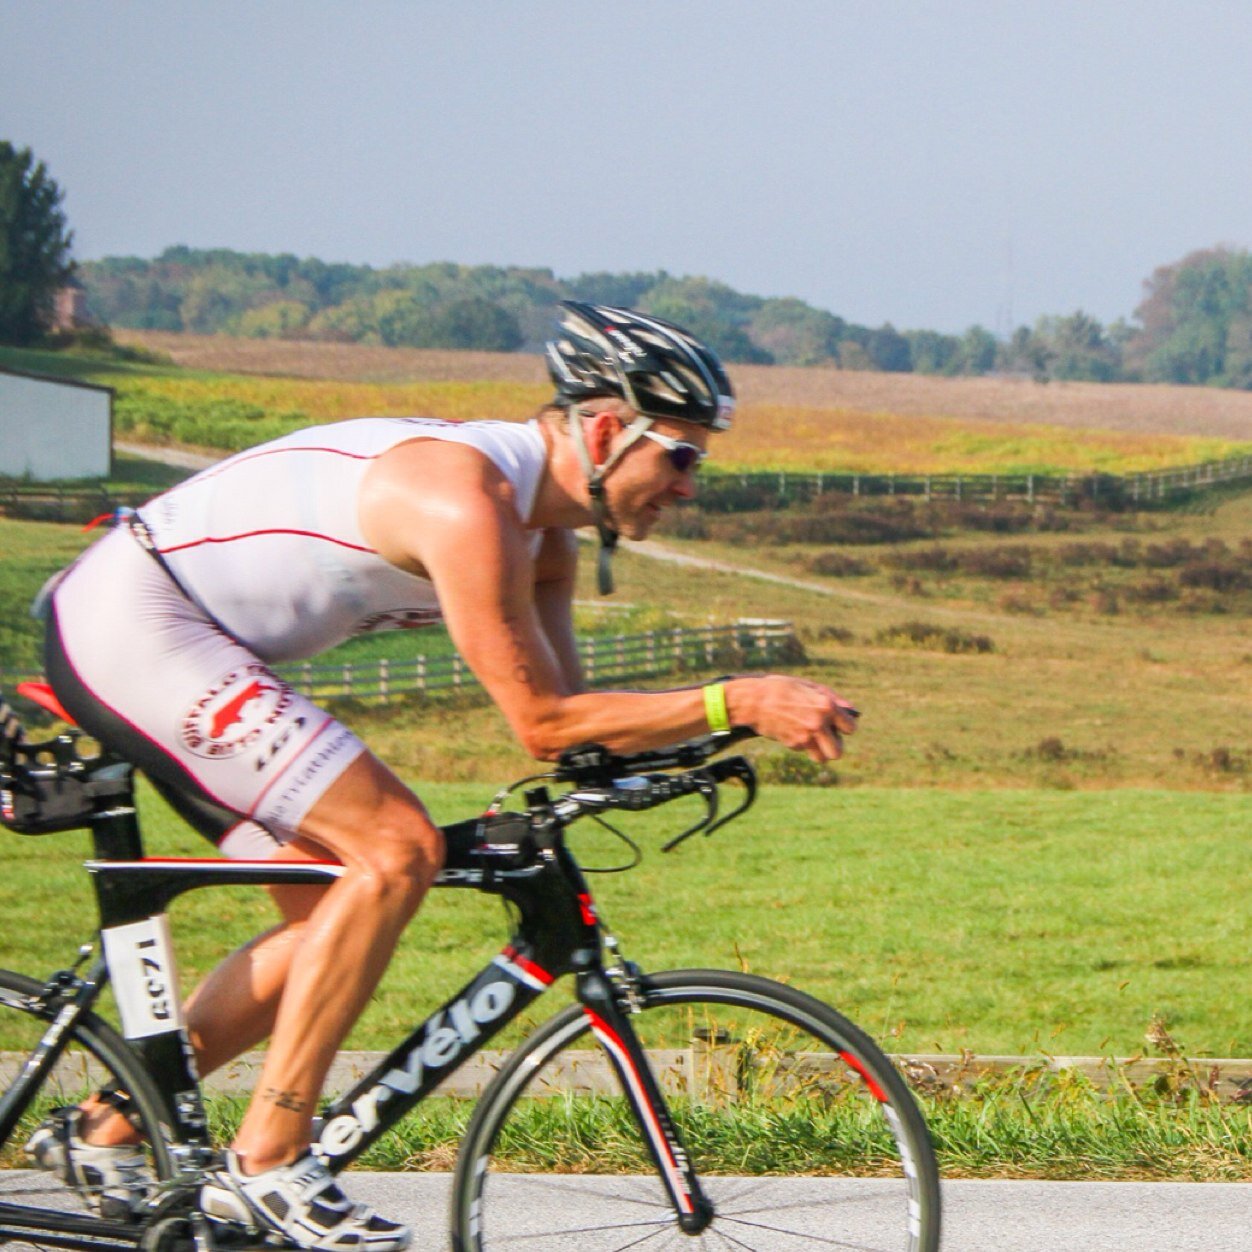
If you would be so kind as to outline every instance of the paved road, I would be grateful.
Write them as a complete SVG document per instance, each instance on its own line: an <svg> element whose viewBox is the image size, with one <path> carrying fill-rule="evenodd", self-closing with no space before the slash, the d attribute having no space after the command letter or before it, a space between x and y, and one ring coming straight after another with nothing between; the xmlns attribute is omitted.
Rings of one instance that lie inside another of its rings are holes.
<svg viewBox="0 0 1252 1252"><path fill-rule="evenodd" d="M989 1181L953 1181L944 1184L945 1228L942 1252L1252 1252L1252 1184L1120 1183ZM413 1252L447 1250L450 1175L352 1171L346 1179L349 1194L414 1227ZM595 1196L598 1186L614 1191L614 1179L570 1178L560 1206L560 1221L576 1232L572 1236L523 1243L537 1252L591 1252L627 1246L614 1235L606 1245L576 1228L594 1229L604 1218L590 1207L580 1213L573 1198ZM749 1247L757 1252L784 1252L832 1246L830 1239L789 1237L739 1230L748 1240L735 1242L720 1237L692 1240L671 1232L629 1246L684 1249ZM768 1180L783 1203L807 1212L813 1187L828 1189L833 1204L852 1187L863 1201L866 1181L842 1183L828 1179ZM881 1241L864 1242L845 1226L839 1248L878 1249ZM5 1180L24 1188L23 1171L0 1173L0 1195L6 1191ZM747 1181L758 1208L765 1208L758 1179ZM545 1222L553 1206L534 1204L534 1217ZM28 1252L29 1246L11 1242L12 1252ZM855 1206L841 1210L841 1222Z"/></svg>
<svg viewBox="0 0 1252 1252"><path fill-rule="evenodd" d="M1252 1184L1232 1184L955 1181L944 1185L945 1225L943 1252L1252 1252ZM446 1248L447 1176L352 1173L348 1175L350 1193L373 1204L389 1216L414 1222L414 1250ZM787 1238L776 1243L752 1242L757 1252L795 1252L797 1241ZM697 1249L701 1242L675 1238L673 1247ZM714 1239L709 1247L731 1246ZM837 1190L839 1183L817 1183ZM671 1246L645 1242L642 1247ZM568 1246L588 1246L581 1240ZM544 1252L557 1246L547 1242Z"/></svg>

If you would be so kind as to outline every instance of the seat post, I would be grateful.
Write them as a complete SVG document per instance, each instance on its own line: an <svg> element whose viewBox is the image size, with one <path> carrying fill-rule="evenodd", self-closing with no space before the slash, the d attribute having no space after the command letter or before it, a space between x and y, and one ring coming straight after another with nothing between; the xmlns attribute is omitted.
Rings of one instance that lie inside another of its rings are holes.
<svg viewBox="0 0 1252 1252"><path fill-rule="evenodd" d="M121 861L142 859L145 854L135 806L134 785L134 768L130 763L115 759L91 771L92 812L89 821L95 859Z"/></svg>

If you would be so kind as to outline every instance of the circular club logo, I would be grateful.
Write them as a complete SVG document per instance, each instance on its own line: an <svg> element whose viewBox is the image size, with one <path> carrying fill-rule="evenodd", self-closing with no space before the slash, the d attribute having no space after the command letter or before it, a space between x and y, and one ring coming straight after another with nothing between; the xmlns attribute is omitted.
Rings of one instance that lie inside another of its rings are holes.
<svg viewBox="0 0 1252 1252"><path fill-rule="evenodd" d="M230 671L212 685L181 718L180 729L182 742L194 754L209 758L229 758L245 750L278 721L293 702L293 692L263 665L249 664Z"/></svg>

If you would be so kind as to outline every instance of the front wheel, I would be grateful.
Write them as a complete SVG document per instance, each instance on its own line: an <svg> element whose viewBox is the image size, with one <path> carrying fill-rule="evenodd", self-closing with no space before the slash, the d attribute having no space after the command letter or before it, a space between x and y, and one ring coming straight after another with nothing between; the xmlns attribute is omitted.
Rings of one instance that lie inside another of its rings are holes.
<svg viewBox="0 0 1252 1252"><path fill-rule="evenodd" d="M502 1252L520 1248L598 1252L629 1248L794 1249L828 1246L875 1252L934 1252L940 1241L939 1179L926 1126L902 1078L882 1051L856 1026L814 998L763 978L723 971L676 971L643 978L643 1010L631 1019L646 1048L677 1128L716 1216L698 1236L682 1232L612 1068L590 1034L590 1022L579 1004L564 1010L521 1045L485 1092L466 1133L453 1184L453 1243L458 1252Z"/></svg>

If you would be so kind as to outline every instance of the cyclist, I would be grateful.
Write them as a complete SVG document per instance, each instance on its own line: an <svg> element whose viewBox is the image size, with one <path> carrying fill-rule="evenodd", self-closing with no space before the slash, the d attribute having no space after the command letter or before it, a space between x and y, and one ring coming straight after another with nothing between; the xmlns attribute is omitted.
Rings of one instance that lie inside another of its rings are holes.
<svg viewBox="0 0 1252 1252"><path fill-rule="evenodd" d="M314 1109L330 1062L390 959L393 947L442 864L441 836L419 800L352 732L281 682L270 665L311 655L362 631L446 621L452 639L526 748L542 760L587 740L630 753L739 723L821 761L836 759L855 724L850 705L821 684L777 674L660 692L586 691L570 618L576 559L574 529L594 524L600 533L600 589L610 588L609 557L619 536L643 539L666 507L695 493L694 475L713 432L728 428L735 403L730 383L712 350L662 319L619 308L566 302L557 338L546 347L555 398L530 424L363 418L304 430L234 456L154 499L57 577L48 592L47 672L58 698L84 729L141 766L173 806L231 857L338 858L346 872L328 889L272 887L283 921L225 960L188 1000L187 1026L202 1074L270 1037L258 1086L223 1165L205 1179L200 1202L209 1215L261 1224L304 1248L390 1251L407 1246L408 1229L350 1201L309 1147ZM114 1094L59 1112L30 1141L36 1160L72 1181L92 1180L117 1202L143 1199L133 1132Z"/></svg>

